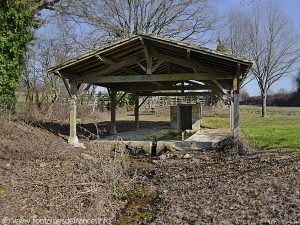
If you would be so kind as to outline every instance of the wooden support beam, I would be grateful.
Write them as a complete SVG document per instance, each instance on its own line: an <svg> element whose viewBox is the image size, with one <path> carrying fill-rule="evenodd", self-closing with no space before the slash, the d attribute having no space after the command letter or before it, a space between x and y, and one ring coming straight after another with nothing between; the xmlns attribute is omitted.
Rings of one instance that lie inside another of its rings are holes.
<svg viewBox="0 0 300 225"><path fill-rule="evenodd" d="M148 95L139 105L138 107L140 108L146 101L149 97Z"/></svg>
<svg viewBox="0 0 300 225"><path fill-rule="evenodd" d="M141 69L145 72L147 72L147 69L143 66L145 65L140 64L142 63L137 62L137 65L139 65Z"/></svg>
<svg viewBox="0 0 300 225"><path fill-rule="evenodd" d="M213 83L216 84L223 93L223 95L224 93L231 102L231 96L228 91L228 90L225 89L217 80L213 80Z"/></svg>
<svg viewBox="0 0 300 225"><path fill-rule="evenodd" d="M240 64L238 64L237 69L237 73L233 78L233 116L233 135L234 139L238 139L239 137L239 116L239 84L240 68Z"/></svg>
<svg viewBox="0 0 300 225"><path fill-rule="evenodd" d="M154 73L157 68L162 64L163 64L163 61L162 60L158 60L160 61L152 67L152 73Z"/></svg>
<svg viewBox="0 0 300 225"><path fill-rule="evenodd" d="M117 87L116 90L119 91L133 92L142 91L157 91L170 90L168 91L175 90L182 90L182 87L177 85L175 86L163 86L165 85L157 86L140 86L142 87L131 85L133 86L129 86ZM220 89L216 86L212 85L202 85L196 84L198 85L186 85L184 86L184 90L218 90Z"/></svg>
<svg viewBox="0 0 300 225"><path fill-rule="evenodd" d="M64 77L62 77L64 84L69 95L70 98L72 95L70 89L70 87L67 81Z"/></svg>
<svg viewBox="0 0 300 225"><path fill-rule="evenodd" d="M78 143L78 139L76 131L77 114L76 110L77 94L77 85L75 81L76 80L70 80L70 91L71 95L70 104L70 130L68 143Z"/></svg>
<svg viewBox="0 0 300 225"><path fill-rule="evenodd" d="M233 135L233 117L234 119L233 112L233 102L234 104L233 100L233 96L230 101L230 128L232 132Z"/></svg>
<svg viewBox="0 0 300 225"><path fill-rule="evenodd" d="M189 49L187 49L187 56L186 57L189 62L191 59L191 50Z"/></svg>
<svg viewBox="0 0 300 225"><path fill-rule="evenodd" d="M116 62L105 57L99 55L99 54L95 56L97 56L97 58L98 58L104 63L108 65L115 65L116 63ZM133 74L138 74L136 71L126 68L122 69L121 70L128 74L135 75Z"/></svg>
<svg viewBox="0 0 300 225"><path fill-rule="evenodd" d="M135 120L135 124L136 128L139 128L139 96L137 95L133 96L135 97L135 105L134 110Z"/></svg>
<svg viewBox="0 0 300 225"><path fill-rule="evenodd" d="M115 62L105 57L98 54L95 56L101 61L106 64L110 65L115 63Z"/></svg>
<svg viewBox="0 0 300 225"><path fill-rule="evenodd" d="M144 41L145 40L141 37L140 39L144 48L145 57L146 61L146 74L151 75L153 71L152 72L153 60L153 55L152 48L148 42Z"/></svg>
<svg viewBox="0 0 300 225"><path fill-rule="evenodd" d="M205 96L210 95L215 93L211 92L187 92L183 93L179 92L160 92L152 93L142 92L138 92L139 96Z"/></svg>
<svg viewBox="0 0 300 225"><path fill-rule="evenodd" d="M163 61L179 65L193 69L198 72L200 71L202 72L206 72L223 73L224 75L228 75L231 74L205 65L200 62L197 61L190 58L190 60L186 59L182 59L175 57L163 54L153 50L153 56ZM190 55L189 57L191 57Z"/></svg>
<svg viewBox="0 0 300 225"><path fill-rule="evenodd" d="M184 81L181 81L181 86L180 84L181 89L181 93L184 93L185 90L184 85Z"/></svg>
<svg viewBox="0 0 300 225"><path fill-rule="evenodd" d="M147 75L135 75L113 76L105 76L97 77L93 76L85 77L78 77L77 80L78 82L87 83L93 83L97 84L101 83L105 84L110 83L123 83L144 82L149 82L158 81L156 82L165 81L176 81L197 80L210 80L214 79L217 80L228 79L232 79L232 77L228 75L211 73L184 73L180 74L176 73L178 74L169 74Z"/></svg>
<svg viewBox="0 0 300 225"><path fill-rule="evenodd" d="M152 82L151 83L158 87L162 87L164 85L158 82L154 81Z"/></svg>
<svg viewBox="0 0 300 225"><path fill-rule="evenodd" d="M64 84L69 95L70 98L71 96L71 94L70 87L65 77L58 71L56 71L56 74L58 74L58 76L62 78Z"/></svg>
<svg viewBox="0 0 300 225"><path fill-rule="evenodd" d="M111 104L111 132L109 133L113 134L117 134L116 123L116 96L117 92L115 90L111 90L110 92Z"/></svg>
<svg viewBox="0 0 300 225"><path fill-rule="evenodd" d="M138 54L133 55L119 62L114 62L116 63L111 64L106 68L102 70L100 70L97 68L90 70L86 73L82 74L81 78L83 79L90 76L97 77L102 76L106 74L120 70L122 70L126 67L130 65L132 65L143 60L143 55L142 53L138 53Z"/></svg>
<svg viewBox="0 0 300 225"><path fill-rule="evenodd" d="M111 96L111 88L107 88L108 95Z"/></svg>
<svg viewBox="0 0 300 225"><path fill-rule="evenodd" d="M70 92L71 96L70 101L70 126L68 143L75 147L80 147L84 148L84 146L80 143L79 142L77 135L77 129L76 131L77 123L77 105L76 107L77 101L77 94L78 88L77 90L78 85L73 78L69 80L70 84Z"/></svg>

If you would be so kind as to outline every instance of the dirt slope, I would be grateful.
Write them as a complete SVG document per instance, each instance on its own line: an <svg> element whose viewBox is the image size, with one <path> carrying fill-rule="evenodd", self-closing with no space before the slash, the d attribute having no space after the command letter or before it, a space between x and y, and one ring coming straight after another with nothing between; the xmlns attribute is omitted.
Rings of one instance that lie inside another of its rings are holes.
<svg viewBox="0 0 300 225"><path fill-rule="evenodd" d="M124 187L122 185L128 182L125 173L128 167L127 160L122 160L122 152L118 152L112 153L100 148L96 145L92 143L86 143L87 150L71 148L66 141L45 130L33 127L19 121L15 122L9 122L6 120L0 120L0 222L3 216L14 219L21 218L31 218L34 216L38 218L72 218L97 219L107 221L103 224L110 224L114 223L116 216L125 203L121 198Z"/></svg>

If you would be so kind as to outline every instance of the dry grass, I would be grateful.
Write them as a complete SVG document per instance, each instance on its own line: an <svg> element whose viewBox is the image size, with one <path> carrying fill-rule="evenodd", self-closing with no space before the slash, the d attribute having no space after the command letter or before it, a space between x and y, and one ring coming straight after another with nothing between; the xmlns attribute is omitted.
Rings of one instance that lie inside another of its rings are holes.
<svg viewBox="0 0 300 225"><path fill-rule="evenodd" d="M113 152L107 151L92 143L85 143L88 149L84 150L72 148L62 139L42 129L36 128L19 121L9 121L2 117L0 121L0 209L0 215L13 218L30 218L34 215L41 217L69 218L69 217L92 218L104 218L111 222L115 221L118 213L125 203L121 197L127 188L130 188L134 178L128 178L126 174L129 167L129 160L123 160L126 154L123 149Z"/></svg>

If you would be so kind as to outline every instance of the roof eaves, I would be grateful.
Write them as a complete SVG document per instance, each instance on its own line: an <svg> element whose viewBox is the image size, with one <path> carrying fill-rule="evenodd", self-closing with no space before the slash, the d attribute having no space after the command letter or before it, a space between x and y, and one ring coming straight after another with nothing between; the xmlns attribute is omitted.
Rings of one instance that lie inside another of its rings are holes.
<svg viewBox="0 0 300 225"><path fill-rule="evenodd" d="M102 53L111 49L115 46L117 45L124 44L128 43L128 42L136 40L139 37L136 35L132 35L132 36L125 38L123 38L119 40L112 43L107 44L102 47L95 50L91 51L79 56L72 59L66 61L48 69L47 72L50 73L55 72L62 69L66 68L74 64L87 59L93 57L98 54Z"/></svg>

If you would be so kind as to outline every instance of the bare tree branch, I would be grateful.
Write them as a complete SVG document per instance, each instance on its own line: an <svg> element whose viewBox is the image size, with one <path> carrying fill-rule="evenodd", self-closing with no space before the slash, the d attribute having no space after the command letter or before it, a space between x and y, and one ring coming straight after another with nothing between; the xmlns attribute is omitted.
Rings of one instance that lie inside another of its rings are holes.
<svg viewBox="0 0 300 225"><path fill-rule="evenodd" d="M74 0L62 0L58 8L58 12L75 20L88 24L96 29L109 39L114 39L120 37L125 37L131 34L146 33L151 33L171 37L175 37L184 40L195 40L199 43L204 43L208 40L204 40L205 34L214 29L217 18L209 4L210 0L187 0L183 1L179 0L114 0L110 1L106 0L84 0L80 1Z"/></svg>

